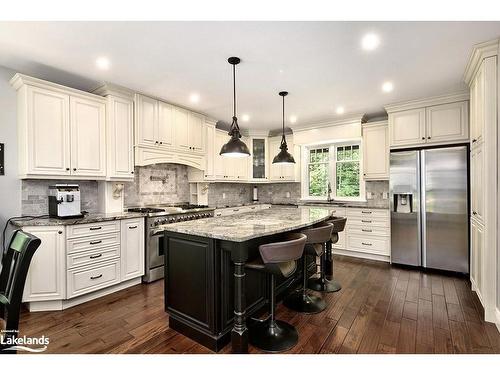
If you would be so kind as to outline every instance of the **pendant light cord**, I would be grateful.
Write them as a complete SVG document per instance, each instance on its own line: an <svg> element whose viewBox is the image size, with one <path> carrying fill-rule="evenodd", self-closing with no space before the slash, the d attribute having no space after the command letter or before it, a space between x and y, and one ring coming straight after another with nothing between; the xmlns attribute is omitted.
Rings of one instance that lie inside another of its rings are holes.
<svg viewBox="0 0 500 375"><path fill-rule="evenodd" d="M236 93L235 72L235 64L233 64L233 113L232 122L229 133L233 138L237 133L237 137L239 138L241 137L236 115Z"/></svg>
<svg viewBox="0 0 500 375"><path fill-rule="evenodd" d="M235 65L233 65L233 117L236 117L236 93L235 76Z"/></svg>
<svg viewBox="0 0 500 375"><path fill-rule="evenodd" d="M280 149L283 149L283 145L287 150L287 147L285 135L285 96L282 96L282 134L282 138L280 146Z"/></svg>

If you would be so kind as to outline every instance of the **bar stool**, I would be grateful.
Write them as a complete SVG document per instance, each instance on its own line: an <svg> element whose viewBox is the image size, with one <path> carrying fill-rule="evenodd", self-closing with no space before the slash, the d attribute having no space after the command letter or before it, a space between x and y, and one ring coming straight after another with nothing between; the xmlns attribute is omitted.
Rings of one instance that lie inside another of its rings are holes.
<svg viewBox="0 0 500 375"><path fill-rule="evenodd" d="M315 257L320 256L324 253L324 243L330 239L333 225L329 223L323 222L317 227L303 230L300 232L308 237L304 251L303 262L303 284L302 288L297 290L285 298L283 304L287 307L295 311L311 314L322 312L326 307L326 303L322 298L308 293L307 288L308 275L307 268L307 255L311 255Z"/></svg>
<svg viewBox="0 0 500 375"><path fill-rule="evenodd" d="M287 278L294 273L297 267L296 260L301 258L303 253L307 237L299 233L293 233L286 237L285 241L260 245L259 250L261 257L255 260L246 263L246 267L264 272L270 275L270 315L264 320L256 320L255 324L249 328L249 335L250 343L261 350L269 352L278 352L285 351L295 346L298 341L298 335L297 330L293 326L286 322L275 319L275 310L276 306L275 291L275 275L282 275Z"/></svg>
<svg viewBox="0 0 500 375"><path fill-rule="evenodd" d="M333 260L331 245L338 242L339 237L338 233L344 230L347 218L342 217L333 217L324 222L332 225L332 232L330 237L322 245L324 250L320 257L320 275L309 280L308 284L308 288L313 290L325 292L336 292L340 290L341 286L339 282L333 279ZM330 270L329 275L332 279L328 279L326 273L327 264Z"/></svg>

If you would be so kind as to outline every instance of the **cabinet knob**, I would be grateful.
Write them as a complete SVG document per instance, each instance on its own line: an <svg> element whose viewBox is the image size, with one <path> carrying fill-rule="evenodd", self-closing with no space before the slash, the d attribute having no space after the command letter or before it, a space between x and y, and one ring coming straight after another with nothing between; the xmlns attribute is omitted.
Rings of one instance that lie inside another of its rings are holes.
<svg viewBox="0 0 500 375"><path fill-rule="evenodd" d="M73 168L73 171L76 171L77 169L78 168Z"/></svg>
<svg viewBox="0 0 500 375"><path fill-rule="evenodd" d="M58 234L62 234L63 232L62 231L58 231Z"/></svg>
<svg viewBox="0 0 500 375"><path fill-rule="evenodd" d="M422 140L425 140L425 137L422 137Z"/></svg>
<svg viewBox="0 0 500 375"><path fill-rule="evenodd" d="M431 139L430 135L429 137L428 135L427 139Z"/></svg>
<svg viewBox="0 0 500 375"><path fill-rule="evenodd" d="M472 142L473 143L477 142L477 139L473 139Z"/></svg>
<svg viewBox="0 0 500 375"><path fill-rule="evenodd" d="M131 171L131 174L134 174L134 171Z"/></svg>
<svg viewBox="0 0 500 375"><path fill-rule="evenodd" d="M155 144L158 144L158 141L155 141Z"/></svg>
<svg viewBox="0 0 500 375"><path fill-rule="evenodd" d="M475 211L471 212L474 214L472 215L477 215L477 212Z"/></svg>
<svg viewBox="0 0 500 375"><path fill-rule="evenodd" d="M69 171L71 169L68 167L67 166L66 171Z"/></svg>

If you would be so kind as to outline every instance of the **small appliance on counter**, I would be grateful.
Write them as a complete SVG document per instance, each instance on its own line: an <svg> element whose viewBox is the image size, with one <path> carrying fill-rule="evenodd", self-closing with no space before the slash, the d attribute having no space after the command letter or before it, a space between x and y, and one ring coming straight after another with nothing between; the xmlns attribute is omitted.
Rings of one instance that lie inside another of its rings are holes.
<svg viewBox="0 0 500 375"><path fill-rule="evenodd" d="M76 184L57 184L49 186L49 216L59 218L79 218L83 217L81 210L81 203L79 186Z"/></svg>
<svg viewBox="0 0 500 375"><path fill-rule="evenodd" d="M254 186L253 189L253 197L252 201L255 202L259 201L258 200L258 190L257 186Z"/></svg>

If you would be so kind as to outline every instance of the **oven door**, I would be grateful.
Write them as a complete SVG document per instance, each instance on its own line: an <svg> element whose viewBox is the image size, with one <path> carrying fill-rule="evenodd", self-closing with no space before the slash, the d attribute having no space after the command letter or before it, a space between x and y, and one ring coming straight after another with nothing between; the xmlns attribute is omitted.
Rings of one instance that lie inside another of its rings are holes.
<svg viewBox="0 0 500 375"><path fill-rule="evenodd" d="M147 268L151 269L163 266L164 264L164 252L163 243L164 237L162 233L160 233L153 235L151 230L148 237L147 252Z"/></svg>

